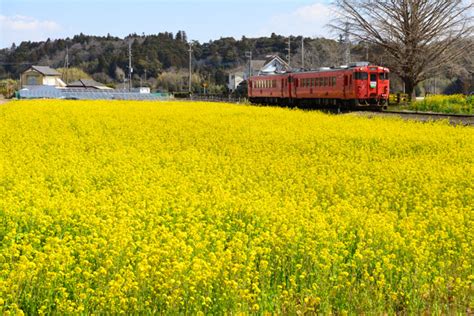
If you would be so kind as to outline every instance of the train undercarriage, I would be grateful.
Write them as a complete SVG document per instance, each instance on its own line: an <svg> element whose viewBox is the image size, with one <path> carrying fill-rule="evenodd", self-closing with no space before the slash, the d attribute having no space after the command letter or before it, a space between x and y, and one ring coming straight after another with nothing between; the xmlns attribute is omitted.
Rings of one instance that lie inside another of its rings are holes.
<svg viewBox="0 0 474 316"><path fill-rule="evenodd" d="M305 99L283 98L259 97L248 98L252 104L273 105L287 107L293 107L313 109L330 108L337 109L358 110L377 110L386 109L388 103L386 99L357 99L348 100L324 98L318 99Z"/></svg>

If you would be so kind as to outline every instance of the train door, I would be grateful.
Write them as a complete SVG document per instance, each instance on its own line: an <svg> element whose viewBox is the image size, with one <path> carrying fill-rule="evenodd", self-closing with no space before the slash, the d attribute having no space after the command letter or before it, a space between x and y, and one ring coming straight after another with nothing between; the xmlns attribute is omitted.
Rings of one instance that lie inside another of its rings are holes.
<svg viewBox="0 0 474 316"><path fill-rule="evenodd" d="M348 75L344 75L343 92L343 98L346 99L347 99L348 85L349 81L348 83Z"/></svg>
<svg viewBox="0 0 474 316"><path fill-rule="evenodd" d="M293 91L293 78L292 76L288 76L288 85L286 87L286 93L288 93L288 98L292 98L293 96L292 89Z"/></svg>
<svg viewBox="0 0 474 316"><path fill-rule="evenodd" d="M253 96L252 91L253 85L253 81L249 79L248 82L248 96Z"/></svg>
<svg viewBox="0 0 474 316"><path fill-rule="evenodd" d="M297 78L292 78L293 83L292 86L292 96L293 98L297 98L297 94L299 83L299 79Z"/></svg>
<svg viewBox="0 0 474 316"><path fill-rule="evenodd" d="M372 72L370 73L369 74L369 97L374 97L378 95L378 82L377 78L378 76L377 72Z"/></svg>
<svg viewBox="0 0 474 316"><path fill-rule="evenodd" d="M281 97L284 98L285 84L285 80L283 77L281 80Z"/></svg>

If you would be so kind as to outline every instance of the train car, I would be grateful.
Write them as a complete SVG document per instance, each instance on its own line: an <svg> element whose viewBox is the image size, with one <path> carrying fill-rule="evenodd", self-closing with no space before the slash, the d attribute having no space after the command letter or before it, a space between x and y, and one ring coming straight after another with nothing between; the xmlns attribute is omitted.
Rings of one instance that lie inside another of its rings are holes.
<svg viewBox="0 0 474 316"><path fill-rule="evenodd" d="M272 74L270 75L264 75L251 77L248 81L248 95L250 102L254 103L269 104L284 104L290 102L292 97L290 88L291 84L291 76L288 74Z"/></svg>
<svg viewBox="0 0 474 316"><path fill-rule="evenodd" d="M251 77L248 83L249 88L248 95L251 103L292 105L304 107L337 105L335 106L369 107L383 107L388 103L389 93L389 81L388 76L389 72L387 68L365 64L355 64L351 67L329 68L313 71Z"/></svg>

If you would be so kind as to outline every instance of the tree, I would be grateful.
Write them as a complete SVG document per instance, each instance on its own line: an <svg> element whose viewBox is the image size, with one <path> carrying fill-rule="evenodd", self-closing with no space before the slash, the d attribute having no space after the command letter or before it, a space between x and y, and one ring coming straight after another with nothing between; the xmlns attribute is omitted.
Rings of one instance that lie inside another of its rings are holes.
<svg viewBox="0 0 474 316"><path fill-rule="evenodd" d="M358 39L375 45L383 49L387 56L384 60L386 65L395 73L399 75L405 84L406 92L413 97L416 85L428 77L431 72L445 63L459 58L464 54L468 54L473 46L471 42L464 40L473 35L473 17L471 12L474 7L474 3L463 0L336 0L335 4L341 14L331 26L336 30L343 31L347 27L350 34Z"/></svg>
<svg viewBox="0 0 474 316"><path fill-rule="evenodd" d="M82 79L90 79L90 76L81 69L76 67L72 67L67 69L67 80L69 83L75 81ZM59 69L55 69L62 75L62 79L66 82L66 69L64 68L57 68Z"/></svg>

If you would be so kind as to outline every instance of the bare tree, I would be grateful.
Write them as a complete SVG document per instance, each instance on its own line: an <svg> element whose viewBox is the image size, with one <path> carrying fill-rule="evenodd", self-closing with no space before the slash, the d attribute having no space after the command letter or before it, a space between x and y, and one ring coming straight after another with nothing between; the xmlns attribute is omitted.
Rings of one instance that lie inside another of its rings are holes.
<svg viewBox="0 0 474 316"><path fill-rule="evenodd" d="M413 99L416 85L425 79L435 69L447 62L452 61L466 54L472 54L473 42L464 40L473 35L473 20L472 11L474 3L470 0L335 0L335 4L340 14L331 27L342 32L348 24L349 33L357 39L374 44L383 49L389 57L384 63L394 72L399 75L405 84L406 91Z"/></svg>

